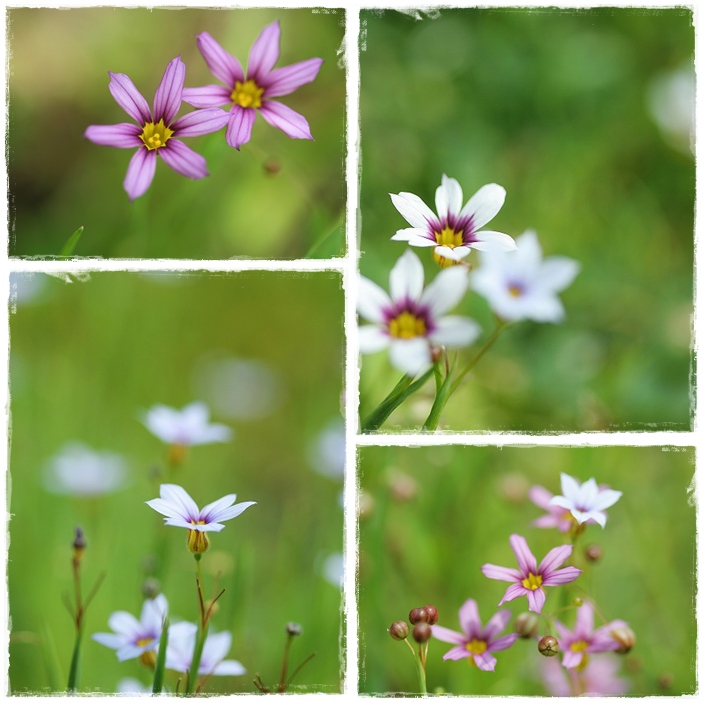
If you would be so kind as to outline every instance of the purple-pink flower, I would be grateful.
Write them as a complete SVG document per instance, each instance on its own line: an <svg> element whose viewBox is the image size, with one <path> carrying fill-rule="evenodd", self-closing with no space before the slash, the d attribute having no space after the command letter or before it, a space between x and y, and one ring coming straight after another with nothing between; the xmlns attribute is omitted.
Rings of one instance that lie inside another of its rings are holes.
<svg viewBox="0 0 703 703"><path fill-rule="evenodd" d="M97 144L121 148L138 148L130 162L123 185L130 199L134 200L144 194L152 182L156 166L157 155L161 156L167 165L181 175L198 180L208 175L205 159L180 141L179 137L194 137L220 130L228 121L227 113L215 107L187 114L174 121L181 105L186 68L180 57L175 57L168 65L155 94L153 113L145 99L127 75L108 72L110 77L109 89L117 103L138 124L124 123L112 125L91 125L86 129L85 137Z"/></svg>
<svg viewBox="0 0 703 703"><path fill-rule="evenodd" d="M615 655L607 655L591 660L582 671L571 670L565 671L554 658L540 658L542 662L541 672L544 683L551 695L561 697L578 696L617 696L629 692L630 684L628 680L617 676L620 668L620 659Z"/></svg>
<svg viewBox="0 0 703 703"><path fill-rule="evenodd" d="M538 567L536 559L530 550L524 537L513 533L510 538L510 543L518 562L518 569L485 564L481 567L484 575L489 578L514 583L507 589L498 606L524 595L528 598L529 610L540 614L546 598L543 587L561 585L571 582L579 576L582 571L572 566L558 569L571 554L572 546L568 545L560 546L550 550Z"/></svg>
<svg viewBox="0 0 703 703"><path fill-rule="evenodd" d="M315 79L323 62L321 58L314 58L277 69L272 68L279 58L280 26L278 20L263 29L250 50L246 74L238 59L224 50L206 31L197 36L198 47L212 74L225 85L209 85L197 88L186 88L183 93L183 100L197 108L204 108L231 105L226 138L229 145L238 149L250 140L257 109L266 121L292 138L312 140L309 125L304 117L285 105L272 99L287 95Z"/></svg>
<svg viewBox="0 0 703 703"><path fill-rule="evenodd" d="M462 606L459 612L459 621L463 634L437 625L432 626L432 636L440 641L452 643L456 645L443 656L443 660L458 660L467 658L480 669L487 671L495 671L496 659L491 653L508 649L518 637L518 633L497 637L505 628L511 617L510 611L506 610L498 611L488 622L484 628L480 619L476 601L469 598Z"/></svg>
<svg viewBox="0 0 703 703"><path fill-rule="evenodd" d="M576 524L569 510L555 505L551 505L550 502L554 495L544 487L536 485L530 488L529 493L529 498L536 506L545 510L546 514L539 517L531 523L533 526L546 529L551 528L556 528L566 534Z"/></svg>
<svg viewBox="0 0 703 703"><path fill-rule="evenodd" d="M576 621L573 632L568 629L560 622L555 620L555 626L559 635L560 648L563 653L562 663L565 668L571 669L587 665L587 653L597 653L617 650L621 645L610 635L614 629L628 626L624 621L616 620L594 630L594 611L592 605L587 601L577 611Z"/></svg>

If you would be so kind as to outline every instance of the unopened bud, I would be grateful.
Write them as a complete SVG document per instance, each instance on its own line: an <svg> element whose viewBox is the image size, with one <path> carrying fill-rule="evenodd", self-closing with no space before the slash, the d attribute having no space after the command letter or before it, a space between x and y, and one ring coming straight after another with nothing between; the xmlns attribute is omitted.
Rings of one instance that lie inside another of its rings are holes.
<svg viewBox="0 0 703 703"><path fill-rule="evenodd" d="M542 637L538 644L538 651L544 656L549 657L556 656L559 651L559 642L555 637L547 635L547 636Z"/></svg>
<svg viewBox="0 0 703 703"><path fill-rule="evenodd" d="M572 600L572 605L576 606L574 607L579 607L583 606L583 601L581 598L577 597Z"/></svg>
<svg viewBox="0 0 703 703"><path fill-rule="evenodd" d="M427 615L427 622L429 625L433 625L437 623L438 619L438 611L436 607L432 605L425 605L424 609Z"/></svg>
<svg viewBox="0 0 703 703"><path fill-rule="evenodd" d="M393 639L398 640L403 640L407 638L409 634L409 626L403 621L396 621L390 626L388 631Z"/></svg>
<svg viewBox="0 0 703 703"><path fill-rule="evenodd" d="M161 592L159 580L153 577L147 577L144 581L142 585L142 593L145 598L152 600Z"/></svg>
<svg viewBox="0 0 703 703"><path fill-rule="evenodd" d="M302 633L302 627L300 624L291 622L287 624L286 629L287 634L292 637L293 636L300 636Z"/></svg>
<svg viewBox="0 0 703 703"><path fill-rule="evenodd" d="M592 563L598 562L602 559L603 555L603 550L599 545L595 544L591 544L586 547L584 551L585 556L588 561Z"/></svg>
<svg viewBox="0 0 703 703"><path fill-rule="evenodd" d="M620 646L616 651L618 653L624 654L630 651L634 646L636 642L636 637L633 631L628 627L621 627L611 630L610 635Z"/></svg>
<svg viewBox="0 0 703 703"><path fill-rule="evenodd" d="M430 625L425 622L418 622L413 629L413 638L416 642L421 643L427 642L431 637L432 633Z"/></svg>
<svg viewBox="0 0 703 703"><path fill-rule="evenodd" d="M446 352L445 347L432 344L430 349L431 351L431 358L433 364L439 362L444 356ZM452 263L447 265L453 265ZM444 268L444 266L441 267Z"/></svg>
<svg viewBox="0 0 703 703"><path fill-rule="evenodd" d="M514 624L514 631L522 638L527 639L536 636L540 625L540 619L534 612L524 612L516 617Z"/></svg>
<svg viewBox="0 0 703 703"><path fill-rule="evenodd" d="M669 673L665 673L660 676L658 680L659 685L665 689L669 689L673 686L674 679L673 675Z"/></svg>
<svg viewBox="0 0 703 703"><path fill-rule="evenodd" d="M276 159L271 157L266 160L263 165L264 170L267 174L272 175L278 174L281 170L281 163Z"/></svg>
<svg viewBox="0 0 703 703"><path fill-rule="evenodd" d="M76 527L75 532L75 537L72 546L74 553L74 558L80 559L87 545L83 531L80 527Z"/></svg>
<svg viewBox="0 0 703 703"><path fill-rule="evenodd" d="M187 545L190 552L196 555L200 555L208 550L210 546L209 539L206 532L202 532L198 530L188 530Z"/></svg>
<svg viewBox="0 0 703 703"><path fill-rule="evenodd" d="M410 611L409 615L409 619L410 623L414 625L422 622L427 624L428 620L428 615L425 608L415 608Z"/></svg>

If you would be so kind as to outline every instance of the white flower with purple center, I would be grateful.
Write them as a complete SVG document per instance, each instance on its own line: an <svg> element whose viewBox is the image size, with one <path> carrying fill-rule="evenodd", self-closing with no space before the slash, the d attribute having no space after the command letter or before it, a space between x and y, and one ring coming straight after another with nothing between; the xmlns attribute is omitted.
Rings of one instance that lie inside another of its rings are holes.
<svg viewBox="0 0 703 703"><path fill-rule="evenodd" d="M591 520L596 521L603 529L607 520L607 515L603 511L616 503L622 495L622 492L609 489L599 489L594 477L581 484L572 477L562 473L561 478L562 495L554 496L550 501L550 506L556 506L568 510L575 519L579 525Z"/></svg>
<svg viewBox="0 0 703 703"><path fill-rule="evenodd" d="M183 100L197 108L216 107L230 105L226 138L228 144L237 149L250 140L257 110L268 123L281 130L291 138L313 140L306 118L273 98L285 96L315 79L323 62L321 58L313 58L277 69L273 68L279 57L280 27L278 20L263 29L251 48L246 75L237 58L227 52L206 31L197 36L198 47L210 71L226 86L212 85L195 88L186 88L183 93Z"/></svg>
<svg viewBox="0 0 703 703"><path fill-rule="evenodd" d="M87 128L84 136L97 144L127 149L136 147L137 151L131 159L123 186L130 199L134 200L144 194L151 184L156 168L157 155L161 157L168 166L181 175L194 179L200 179L208 175L205 159L180 141L180 137L194 137L214 132L224 127L229 118L226 112L216 107L196 111L175 119L181 105L186 68L180 57L175 57L168 65L155 94L153 113L145 99L127 75L108 72L110 77L109 89L117 103L138 124L124 123L112 125L92 125Z"/></svg>
<svg viewBox="0 0 703 703"><path fill-rule="evenodd" d="M436 215L419 196L404 192L390 196L395 207L412 227L398 230L391 239L398 241L406 241L409 245L419 247L433 247L435 260L441 267L448 267L458 263L469 255L471 249L487 251L513 251L516 247L514 240L508 234L480 229L495 217L503 205L506 193L504 188L496 184L484 185L462 208L463 194L458 181L443 174L441 184L435 193Z"/></svg>
<svg viewBox="0 0 703 703"><path fill-rule="evenodd" d="M123 661L139 657L144 664L153 667L156 662L156 651L160 640L164 621L168 608L167 599L161 594L152 600L146 600L143 605L140 620L138 620L130 613L123 611L114 612L107 622L113 633L96 633L91 638L99 643L115 650L119 661Z"/></svg>
<svg viewBox="0 0 703 703"><path fill-rule="evenodd" d="M190 551L196 555L205 552L209 547L207 532L220 532L225 526L221 522L235 518L256 502L247 502L235 504L237 494L229 494L207 505L201 511L190 496L182 487L172 484L161 484L160 489L160 497L145 503L165 517L164 523L169 526L183 527L189 530L187 544Z"/></svg>
<svg viewBox="0 0 703 703"><path fill-rule="evenodd" d="M230 632L226 631L208 634L204 644L198 670L198 676L205 676L216 675L223 676L236 676L245 674L246 670L239 661L225 659L231 647L232 637ZM197 625L187 622L178 622L169 627L169 639L166 654L166 668L183 673L188 673L191 667L198 629Z"/></svg>
<svg viewBox="0 0 703 703"><path fill-rule="evenodd" d="M528 598L529 610L540 614L546 598L543 587L561 585L572 582L581 574L581 570L570 566L558 569L571 554L573 547L569 545L560 546L550 550L538 567L536 559L530 550L524 537L513 533L510 538L510 544L518 562L518 569L486 564L481 567L483 574L489 578L513 583L506 591L498 606L524 595Z"/></svg>
<svg viewBox="0 0 703 703"><path fill-rule="evenodd" d="M543 260L541 248L535 231L529 230L517 238L517 252L492 251L480 253L480 267L472 273L471 283L473 289L487 300L494 313L502 319L509 322L527 319L543 323L559 323L565 316L564 308L557 294L569 286L579 272L580 266L578 262L568 257L549 257Z"/></svg>
<svg viewBox="0 0 703 703"><path fill-rule="evenodd" d="M376 284L361 276L359 280L358 313L373 324L359 327L359 348L362 353L373 353L389 347L391 363L406 374L414 375L432 365L432 346L459 347L470 345L480 335L480 328L474 320L459 316L441 316L460 301L468 287L468 272L462 267L455 267L440 272L429 286L424 289L424 270L418 256L408 249L400 258L390 273L390 296Z"/></svg>
<svg viewBox="0 0 703 703"><path fill-rule="evenodd" d="M149 431L164 443L181 447L219 442L227 442L233 437L233 430L226 425L209 422L209 409L205 403L196 402L190 404L179 410L163 405L155 405L144 414L142 421Z"/></svg>
<svg viewBox="0 0 703 703"><path fill-rule="evenodd" d="M459 621L463 633L458 633L441 626L435 625L431 626L433 637L441 641L451 643L456 645L443 656L443 660L458 660L467 658L480 669L487 671L495 671L496 659L491 653L508 649L520 635L514 634L497 637L506 628L512 614L507 610L498 611L483 628L475 599L468 599L459 610Z"/></svg>

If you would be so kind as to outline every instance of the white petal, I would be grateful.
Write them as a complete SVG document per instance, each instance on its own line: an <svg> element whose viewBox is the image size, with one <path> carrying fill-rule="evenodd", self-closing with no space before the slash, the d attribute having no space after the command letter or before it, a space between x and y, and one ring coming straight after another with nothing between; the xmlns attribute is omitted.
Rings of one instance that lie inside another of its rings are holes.
<svg viewBox="0 0 703 703"><path fill-rule="evenodd" d="M432 229L434 225L439 225L438 218L424 202L421 198L411 193L402 192L398 194L391 194L390 196L395 207L406 220L414 227L425 230Z"/></svg>
<svg viewBox="0 0 703 703"><path fill-rule="evenodd" d="M562 495L574 504L578 499L580 489L580 485L578 481L572 477L564 473L561 473L561 481Z"/></svg>
<svg viewBox="0 0 703 703"><path fill-rule="evenodd" d="M521 269L530 271L539 269L542 259L542 250L535 230L527 230L515 240L519 254L519 265Z"/></svg>
<svg viewBox="0 0 703 703"><path fill-rule="evenodd" d="M166 598L163 594L159 594L155 599L146 599L143 605L140 619L142 628L145 632L160 633L162 628L163 621L166 614L168 605Z"/></svg>
<svg viewBox="0 0 703 703"><path fill-rule="evenodd" d="M601 511L607 509L617 502L622 495L622 492L608 489L600 491L600 492L593 502L592 508L597 511Z"/></svg>
<svg viewBox="0 0 703 703"><path fill-rule="evenodd" d="M418 256L411 250L407 250L398 260L392 269L390 275L390 292L392 300L399 301L408 298L415 301L421 297L424 284L424 270L421 262Z"/></svg>
<svg viewBox="0 0 703 703"><path fill-rule="evenodd" d="M408 236L409 237L407 241L410 246L421 247L432 247L436 246L436 242L434 238L431 238L426 235L425 236L421 236L414 234Z"/></svg>
<svg viewBox="0 0 703 703"><path fill-rule="evenodd" d="M428 239L428 233L426 229L412 228L405 228L397 231L390 239L394 241L409 241L411 237L420 237L434 243L434 239Z"/></svg>
<svg viewBox="0 0 703 703"><path fill-rule="evenodd" d="M235 660L224 660L217 664L212 674L220 676L237 676L246 674L246 670L241 663Z"/></svg>
<svg viewBox="0 0 703 703"><path fill-rule="evenodd" d="M160 494L161 498L169 502L174 506L183 511L179 514L184 518L188 517L197 520L199 513L197 505L185 490L180 486L173 484L162 484L160 487Z"/></svg>
<svg viewBox="0 0 703 703"><path fill-rule="evenodd" d="M441 256L454 261L459 261L466 257L470 252L470 248L463 246L454 248L442 245L436 247L434 252L437 256Z"/></svg>
<svg viewBox="0 0 703 703"><path fill-rule="evenodd" d="M494 218L501 208L505 200L506 194L505 189L496 184L488 184L479 189L475 195L469 200L460 213L460 218L471 216L474 230L480 229L484 225Z"/></svg>
<svg viewBox="0 0 703 703"><path fill-rule="evenodd" d="M442 184L437 188L435 201L439 218L441 219L450 213L458 215L461 210L463 201L463 195L461 187L457 180L450 178L443 174L442 179Z"/></svg>
<svg viewBox="0 0 703 703"><path fill-rule="evenodd" d="M141 628L139 621L130 613L123 611L117 611L112 613L108 621L109 627L116 633L130 639L140 634Z"/></svg>
<svg viewBox="0 0 703 703"><path fill-rule="evenodd" d="M504 252L515 251L517 248L515 241L508 235L500 232L484 230L474 234L478 241L472 244L472 247L480 251L499 251Z"/></svg>
<svg viewBox="0 0 703 703"><path fill-rule="evenodd" d="M168 526L172 526L181 527L189 529L193 529L194 525L190 520L185 520L180 517L169 517L164 520L164 524Z"/></svg>
<svg viewBox="0 0 703 703"><path fill-rule="evenodd" d="M161 498L157 498L145 502L148 505L161 514L171 518L180 518L181 520L190 521L191 516L185 512L181 505L175 505L168 501Z"/></svg>
<svg viewBox="0 0 703 703"><path fill-rule="evenodd" d="M91 636L93 640L103 645L116 650L125 645L127 638L123 635L108 633L96 633Z"/></svg>
<svg viewBox="0 0 703 703"><path fill-rule="evenodd" d="M566 257L550 257L543 262L539 271L539 282L541 286L551 291L557 292L563 290L571 284L580 270L580 264L576 260Z"/></svg>
<svg viewBox="0 0 703 703"><path fill-rule="evenodd" d="M195 445L229 441L233 436L233 430L226 425L213 423L199 428L198 431L191 436L190 444Z"/></svg>
<svg viewBox="0 0 703 703"><path fill-rule="evenodd" d="M229 520L240 515L248 508L256 504L256 502L251 501L247 502L243 502L221 510L212 516L215 523L217 522Z"/></svg>
<svg viewBox="0 0 703 703"><path fill-rule="evenodd" d="M437 327L430 337L432 341L450 348L467 346L475 341L479 336L481 332L480 326L474 321L468 318L459 316L448 316L441 319L437 322Z"/></svg>
<svg viewBox="0 0 703 703"><path fill-rule="evenodd" d="M215 514L229 507L235 503L236 499L236 494L229 494L205 506L200 512L199 518L207 522L216 522L218 520Z"/></svg>
<svg viewBox="0 0 703 703"><path fill-rule="evenodd" d="M358 280L358 293L357 310L360 315L371 322L382 324L384 321L384 311L392 306L391 300L387 293L379 286L367 278L360 276Z"/></svg>
<svg viewBox="0 0 703 703"><path fill-rule="evenodd" d="M528 318L536 322L545 323L557 323L562 321L565 316L565 310L559 298L554 295L544 293L520 297L521 303L522 317Z"/></svg>
<svg viewBox="0 0 703 703"><path fill-rule="evenodd" d="M442 270L425 290L420 302L427 305L430 309L434 317L438 317L453 307L463 298L468 286L468 273L463 266L455 266L450 268Z"/></svg>
<svg viewBox="0 0 703 703"><path fill-rule="evenodd" d="M203 659L213 664L224 659L228 653L230 649L232 641L232 637L231 633L227 631L210 634L206 639L203 649Z"/></svg>
<svg viewBox="0 0 703 703"><path fill-rule="evenodd" d="M374 353L386 348L390 342L389 337L381 328L370 325L359 326L358 333L359 351L364 354Z"/></svg>
<svg viewBox="0 0 703 703"><path fill-rule="evenodd" d="M417 338L408 340L396 339L391 340L389 355L392 363L394 367L407 374L413 376L424 370L430 366L432 362L430 348L428 341L424 338Z"/></svg>

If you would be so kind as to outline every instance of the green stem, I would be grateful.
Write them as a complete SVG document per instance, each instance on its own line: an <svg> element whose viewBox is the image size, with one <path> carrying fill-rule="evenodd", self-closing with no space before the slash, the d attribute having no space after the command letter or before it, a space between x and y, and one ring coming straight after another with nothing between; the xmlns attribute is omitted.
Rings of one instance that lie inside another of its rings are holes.
<svg viewBox="0 0 703 703"><path fill-rule="evenodd" d="M191 695L193 693L197 681L199 668L203 649L207 634L209 623L205 622L206 623L199 628L198 637L196 641L190 668L189 668L187 684L187 695Z"/></svg>
<svg viewBox="0 0 703 703"><path fill-rule="evenodd" d="M422 695L427 695L426 672L422 662L420 661L420 657L416 656L416 661L418 676L419 681L420 691Z"/></svg>
<svg viewBox="0 0 703 703"><path fill-rule="evenodd" d="M83 630L82 626L76 629L76 638L72 656L67 689L67 693L76 693L79 685L81 669L80 664L82 638L83 634Z"/></svg>
<svg viewBox="0 0 703 703"><path fill-rule="evenodd" d="M451 384L452 370L450 369L443 383L439 387L431 410L423 426L423 430L429 431L433 431L437 428L441 414L451 394Z"/></svg>
<svg viewBox="0 0 703 703"><path fill-rule="evenodd" d="M156 695L160 694L162 690L165 674L165 670L166 652L168 644L168 634L169 626L168 619L165 617L162 625L162 631L159 644L159 648L152 689L152 693Z"/></svg>
<svg viewBox="0 0 703 703"><path fill-rule="evenodd" d="M497 325L478 353L474 356L464 369L458 374L451 388L451 394L455 391L463 379L478 363L482 357L493 345L503 330L510 325L499 319Z"/></svg>

